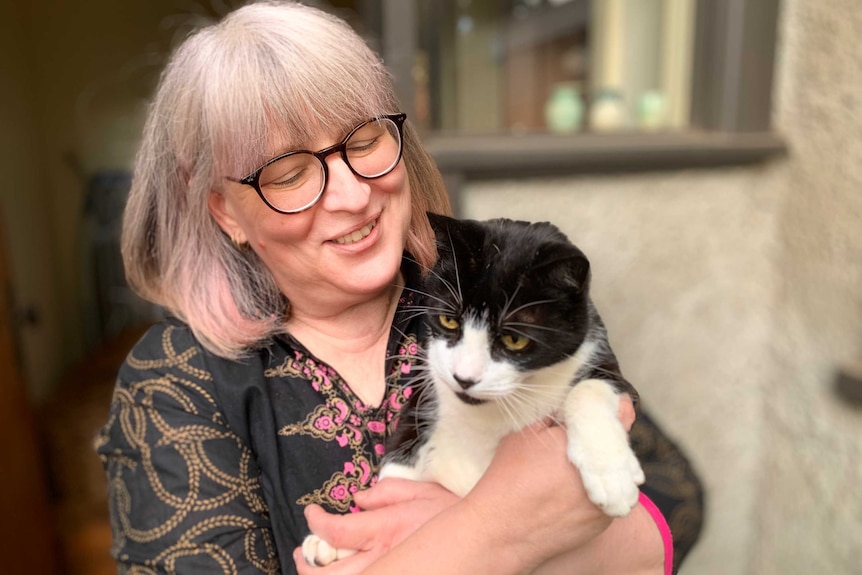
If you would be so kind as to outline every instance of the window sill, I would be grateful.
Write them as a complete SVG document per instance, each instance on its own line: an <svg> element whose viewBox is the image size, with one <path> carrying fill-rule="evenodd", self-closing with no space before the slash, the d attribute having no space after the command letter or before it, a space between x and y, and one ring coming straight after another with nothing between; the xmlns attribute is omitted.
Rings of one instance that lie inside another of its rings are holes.
<svg viewBox="0 0 862 575"><path fill-rule="evenodd" d="M569 136L542 134L529 134L521 136L460 136L428 135L422 140L444 174L461 178L531 177L551 175L609 173L713 167L756 164L784 155L788 152L784 140L775 132L732 133L691 131L670 133L650 133L580 134Z"/></svg>

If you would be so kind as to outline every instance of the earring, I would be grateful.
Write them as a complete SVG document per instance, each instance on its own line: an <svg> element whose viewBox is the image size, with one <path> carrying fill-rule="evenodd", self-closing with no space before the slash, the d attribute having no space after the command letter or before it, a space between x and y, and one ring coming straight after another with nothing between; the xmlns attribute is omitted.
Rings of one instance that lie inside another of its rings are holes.
<svg viewBox="0 0 862 575"><path fill-rule="evenodd" d="M237 238L232 235L231 234L230 239L230 240L235 249L242 252L243 251L247 248L247 244L244 242L240 242Z"/></svg>

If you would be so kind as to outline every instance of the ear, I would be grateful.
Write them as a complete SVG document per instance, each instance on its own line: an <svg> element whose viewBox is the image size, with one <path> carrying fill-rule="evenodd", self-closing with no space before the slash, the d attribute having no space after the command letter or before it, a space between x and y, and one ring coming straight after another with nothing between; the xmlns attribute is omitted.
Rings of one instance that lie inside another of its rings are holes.
<svg viewBox="0 0 862 575"><path fill-rule="evenodd" d="M590 262L580 249L569 243L554 242L543 246L537 251L530 267L531 271L542 269L547 273L552 274L579 293L588 287L590 279Z"/></svg>
<svg viewBox="0 0 862 575"><path fill-rule="evenodd" d="M486 233L485 224L474 220L458 219L428 212L427 215L432 228L434 230L439 252L452 252L456 246L460 246L465 254L476 252L481 253L484 243Z"/></svg>
<svg viewBox="0 0 862 575"><path fill-rule="evenodd" d="M233 214L232 208L228 200L221 191L210 191L208 198L208 209L210 213L224 233L228 235L235 244L243 244L248 242L244 232Z"/></svg>
<svg viewBox="0 0 862 575"><path fill-rule="evenodd" d="M448 228L456 223L454 219L450 217L430 212L426 212L427 217L438 243L448 243L449 233Z"/></svg>

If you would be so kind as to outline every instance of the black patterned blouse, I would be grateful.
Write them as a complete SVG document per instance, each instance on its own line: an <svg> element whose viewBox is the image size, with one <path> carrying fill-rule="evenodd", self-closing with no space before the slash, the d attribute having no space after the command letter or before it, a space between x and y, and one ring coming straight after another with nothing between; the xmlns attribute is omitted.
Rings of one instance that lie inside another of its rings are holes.
<svg viewBox="0 0 862 575"><path fill-rule="evenodd" d="M352 494L375 483L385 439L408 396L418 354L414 293L409 287L403 291L387 352L387 388L380 406L366 406L332 368L318 360L298 342L288 337L273 339L271 345L242 362L224 360L206 351L183 322L171 318L151 328L131 351L119 373L108 421L97 438L97 447L107 473L114 544L112 551L121 574L296 574L291 554L308 531L302 509L311 502L335 512L356 511ZM700 486L679 451L653 449L650 456L670 456L674 460L657 464L682 469L685 473L650 472L650 463L644 463L648 478L657 476L659 497L649 492L674 529L674 513L684 507L685 529L698 534L701 505ZM647 432L641 436L674 446L646 419ZM677 563L689 547L677 547Z"/></svg>

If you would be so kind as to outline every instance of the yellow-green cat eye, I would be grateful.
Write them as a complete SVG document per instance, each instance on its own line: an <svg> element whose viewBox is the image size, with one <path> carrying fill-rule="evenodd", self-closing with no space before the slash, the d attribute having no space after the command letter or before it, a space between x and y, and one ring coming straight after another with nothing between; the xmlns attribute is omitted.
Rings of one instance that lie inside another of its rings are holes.
<svg viewBox="0 0 862 575"><path fill-rule="evenodd" d="M450 316L440 315L439 318L440 325L445 329L450 330L455 330L459 328L459 324L458 320Z"/></svg>
<svg viewBox="0 0 862 575"><path fill-rule="evenodd" d="M500 340L506 348L512 351L519 351L525 349L531 341L529 338L518 334L506 334L501 336Z"/></svg>

